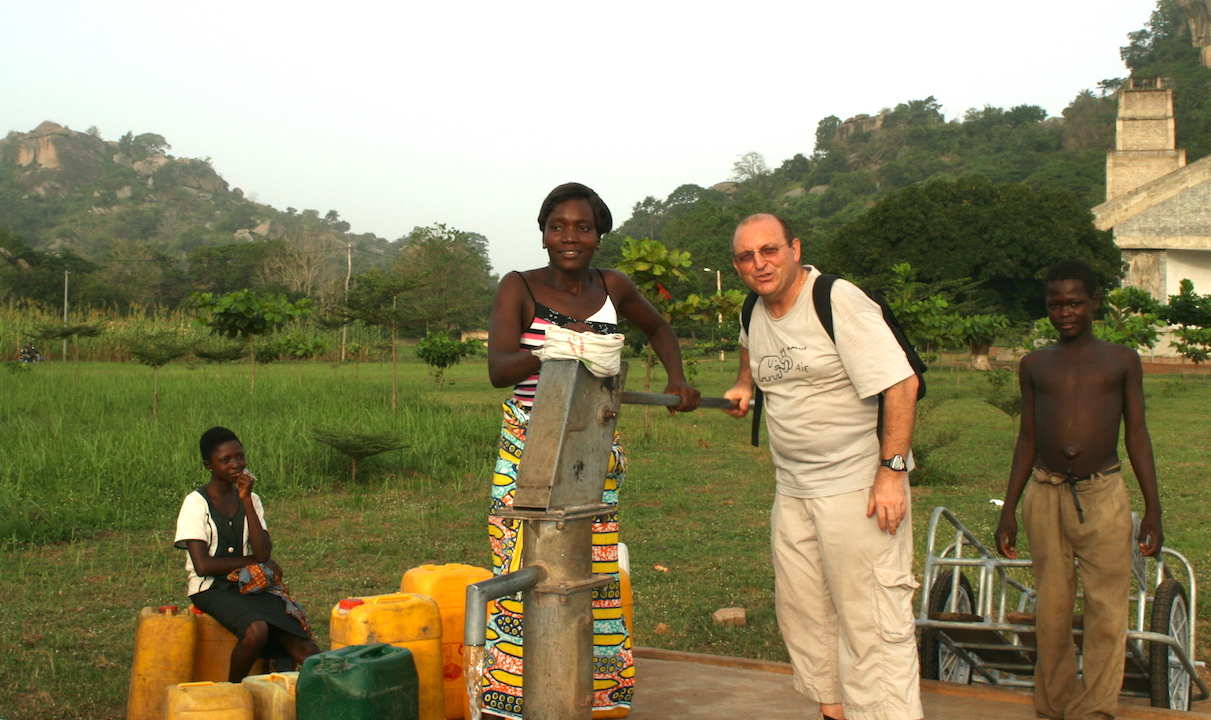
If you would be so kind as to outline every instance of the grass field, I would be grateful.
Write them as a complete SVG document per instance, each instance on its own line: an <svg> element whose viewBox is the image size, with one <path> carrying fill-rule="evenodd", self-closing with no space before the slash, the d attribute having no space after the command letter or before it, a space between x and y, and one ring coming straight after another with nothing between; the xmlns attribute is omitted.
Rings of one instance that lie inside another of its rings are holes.
<svg viewBox="0 0 1211 720"><path fill-rule="evenodd" d="M233 427L245 442L288 584L311 614L322 648L327 646L327 612L341 596L396 592L402 572L421 563L490 563L484 523L502 392L488 386L483 359L448 370L446 387L439 392L415 359L401 365L401 408L390 411L390 365L270 365L258 370L256 394L249 396L246 368L168 366L161 372L159 420L150 419L152 370L129 363L52 363L25 373L0 373L6 413L0 420L0 598L0 719L123 718L136 614L145 605L185 604L183 554L170 546L180 498L206 480L195 451L198 434L213 423ZM768 449L748 446L748 424L711 411L674 416L652 409L649 438L642 437L642 409L627 406L619 423L632 465L621 499L622 540L630 547L635 593L636 643L681 650L779 660L786 658L773 614L767 531L773 481ZM922 422L920 438L956 432L956 440L929 456L931 478L950 482L914 488L914 525L919 556L930 509L950 506L978 536L990 542L998 511L988 500L1002 496L1014 436L1010 419L978 398L983 382L974 374L946 369L930 373L930 397L941 399ZM1145 383L1165 510L1166 543L1189 556L1204 583L1211 568L1205 507L1211 451L1205 437L1211 412L1211 380L1150 375ZM398 432L409 447L362 461L357 484L349 482L349 460L309 438L312 427ZM718 395L731 384L735 365L702 360L696 381L706 395ZM747 608L749 627L716 627L710 614L728 605ZM630 389L638 389L641 368L635 368ZM1211 635L1200 626L1202 648Z"/></svg>

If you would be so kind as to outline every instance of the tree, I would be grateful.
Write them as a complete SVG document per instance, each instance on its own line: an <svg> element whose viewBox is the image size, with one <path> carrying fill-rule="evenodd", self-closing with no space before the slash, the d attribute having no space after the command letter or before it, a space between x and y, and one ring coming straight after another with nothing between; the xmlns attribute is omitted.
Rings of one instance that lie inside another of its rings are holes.
<svg viewBox="0 0 1211 720"><path fill-rule="evenodd" d="M1211 359L1211 328L1184 326L1177 329L1174 333L1177 338L1177 342L1171 341L1172 346L1186 359L1190 359L1195 365L1196 371L1199 365Z"/></svg>
<svg viewBox="0 0 1211 720"><path fill-rule="evenodd" d="M394 266L396 274L413 281L413 286L400 301L411 307L413 316L427 324L436 323L447 329L479 329L485 327L498 278L493 274L487 251L489 241L480 234L462 231L439 223L429 227L418 227L399 241L402 247Z"/></svg>
<svg viewBox="0 0 1211 720"><path fill-rule="evenodd" d="M985 315L962 316L956 317L954 333L959 339L967 344L970 352L972 369L982 371L992 370L989 360L990 349L995 340L1012 326L1008 316L1000 314L987 314Z"/></svg>
<svg viewBox="0 0 1211 720"><path fill-rule="evenodd" d="M1211 295L1200 295L1195 292L1192 281L1184 278L1179 285L1179 293L1169 297L1169 304L1165 312L1166 319L1171 323L1181 325L1173 332L1178 340L1169 342L1184 358L1194 362L1197 370L1198 365L1211 359Z"/></svg>
<svg viewBox="0 0 1211 720"><path fill-rule="evenodd" d="M665 220L666 209L664 203L652 196L647 196L632 207L631 216L627 221L628 225L638 236L659 240Z"/></svg>
<svg viewBox="0 0 1211 720"><path fill-rule="evenodd" d="M391 404L393 411L397 408L397 333L400 328L417 324L423 320L417 315L417 309L407 302L408 295L416 289L420 282L418 278L372 270L357 277L352 285L340 312L347 319L360 321L368 325L383 327L390 329L392 372Z"/></svg>
<svg viewBox="0 0 1211 720"><path fill-rule="evenodd" d="M350 223L340 220L338 211L332 209L327 212L324 219L332 228L335 232L340 233L348 232L351 228Z"/></svg>
<svg viewBox="0 0 1211 720"><path fill-rule="evenodd" d="M668 321L673 322L683 319L673 314L677 309L667 285L688 279L684 269L690 266L690 252L670 250L661 243L648 239L637 240L627 237L622 244L622 260L617 269L630 277L642 295L647 298ZM645 391L651 391L651 372L654 362L653 351L645 338L646 356ZM644 422L644 436L648 437L648 407L645 405Z"/></svg>
<svg viewBox="0 0 1211 720"><path fill-rule="evenodd" d="M191 284L211 293L224 294L245 289L260 289L266 273L262 270L266 257L275 251L277 241L246 243L231 243L222 245L197 247L189 253L187 263L188 267L187 274Z"/></svg>
<svg viewBox="0 0 1211 720"><path fill-rule="evenodd" d="M763 155L752 150L740 156L733 165L732 174L732 179L738 182L743 182L759 178L771 174Z"/></svg>
<svg viewBox="0 0 1211 720"><path fill-rule="evenodd" d="M279 327L293 320L305 317L312 312L311 301L305 298L291 304L283 295L258 294L248 290L241 290L220 296L209 293L191 293L188 305L206 314L197 320L200 324L211 329L212 333L231 338L243 337L247 341L251 371L250 393L255 391L256 361L255 337L271 334Z"/></svg>
<svg viewBox="0 0 1211 720"><path fill-rule="evenodd" d="M907 188L879 202L858 219L842 226L826 247L825 265L849 276L862 278L876 290L889 286L894 264L910 262L923 282L970 280L979 282L981 289L958 299L977 300L1017 319L1043 316L1044 270L1056 261L1070 257L1088 261L1105 285L1116 284L1121 275L1121 258L1109 232L1096 230L1090 213L1068 193L1052 189L1035 189L1023 184L994 184L982 176L965 176L954 180L937 179Z"/></svg>
<svg viewBox="0 0 1211 720"><path fill-rule="evenodd" d="M93 278L99 268L97 264L79 256L70 250L65 250L55 254L38 251L30 248L23 238L10 234L6 228L0 228L0 299L35 301L49 307L62 306L65 272L70 273L69 300L73 307L77 306L90 295L95 286Z"/></svg>
<svg viewBox="0 0 1211 720"><path fill-rule="evenodd" d="M261 264L260 281L262 285L280 284L288 292L311 296L316 294L333 292L339 287L338 280L344 278L344 262L337 263L338 251L343 251L343 247L337 240L335 230L318 215L318 211L307 209L300 215L287 219L285 236L267 248Z"/></svg>
<svg viewBox="0 0 1211 720"><path fill-rule="evenodd" d="M758 193L748 192L736 200L729 200L723 193L693 185L683 185L674 190L664 202L650 199L636 206L633 216L604 237L594 261L606 267L616 267L623 261L621 247L626 238L646 238L662 243L667 249L690 252L701 265L723 268L730 266L730 239L739 221L748 215L758 212L776 212L779 208L763 199ZM727 272L724 281L724 289L740 288L741 284L735 273ZM694 287L700 280L691 275L690 286Z"/></svg>
<svg viewBox="0 0 1211 720"><path fill-rule="evenodd" d="M142 133L134 138L134 147L137 153L142 157L159 154L165 154L171 147L163 136L155 133Z"/></svg>
<svg viewBox="0 0 1211 720"><path fill-rule="evenodd" d="M97 337L104 333L106 328L104 323L78 323L74 324L52 323L38 323L29 331L32 336L49 341L60 341L71 340L73 345L74 360L79 361L78 337L88 338ZM66 356L61 359L66 360Z"/></svg>
<svg viewBox="0 0 1211 720"><path fill-rule="evenodd" d="M1015 372L1007 368L1002 368L985 374L987 384L983 393L985 402L1003 412L1011 419L1011 431L1016 424L1017 417L1021 412L1021 400L1020 387Z"/></svg>
<svg viewBox="0 0 1211 720"><path fill-rule="evenodd" d="M916 273L909 263L900 263L891 268L893 275L892 281L885 294L889 306L902 326L908 339L928 363L936 360L942 348L951 347L957 342L951 294L941 289L939 284L927 285L916 280Z"/></svg>
<svg viewBox="0 0 1211 720"><path fill-rule="evenodd" d="M1126 345L1137 350L1154 347L1159 337L1159 328L1163 323L1160 317L1163 308L1147 292L1139 288L1126 287L1113 290L1104 296L1102 306L1104 317L1094 325L1093 329L1096 336L1105 341Z"/></svg>
<svg viewBox="0 0 1211 720"><path fill-rule="evenodd" d="M830 115L818 121L815 137L814 152L821 154L825 154L836 139L837 131L842 124L840 118L834 115Z"/></svg>
<svg viewBox="0 0 1211 720"><path fill-rule="evenodd" d="M135 136L131 130L119 138L118 144L120 152L133 160L138 161L154 154L162 154L171 147L162 135L151 133L145 133Z"/></svg>
<svg viewBox="0 0 1211 720"><path fill-rule="evenodd" d="M192 349L192 355L208 363L214 363L218 365L218 373L221 378L222 363L233 362L244 357L245 353L244 347L239 343L222 341L215 338L209 338L196 342Z"/></svg>
<svg viewBox="0 0 1211 720"><path fill-rule="evenodd" d="M361 433L342 429L314 428L311 436L317 441L328 445L350 458L352 462L351 481L356 482L357 470L359 461L368 457L385 452L406 447L399 436L391 432L373 433Z"/></svg>
<svg viewBox="0 0 1211 720"><path fill-rule="evenodd" d="M1078 94L1068 107L1061 112L1064 118L1064 148L1070 150L1094 150L1103 152L1113 149L1115 136L1115 123L1117 115L1117 103L1113 97L1098 97L1093 92L1086 90Z"/></svg>
<svg viewBox="0 0 1211 720"><path fill-rule="evenodd" d="M455 340L447 331L428 332L415 348L416 355L430 367L430 371L439 388L444 387L444 370L461 362L463 358L476 354L482 347L482 341L471 339L464 341Z"/></svg>
<svg viewBox="0 0 1211 720"><path fill-rule="evenodd" d="M1168 297L1168 305L1164 312L1164 317L1169 323L1187 326L1207 327L1211 325L1211 295L1199 295L1194 290L1193 282L1188 279L1182 279L1179 284L1179 293Z"/></svg>
<svg viewBox="0 0 1211 720"><path fill-rule="evenodd" d="M906 103L898 104L895 109L885 115L884 127L889 128L941 124L944 120L940 104L933 95L921 100L912 100Z"/></svg>
<svg viewBox="0 0 1211 720"><path fill-rule="evenodd" d="M277 339L276 348L278 354L297 361L310 359L324 352L328 347L328 343L321 338L310 336L302 332L295 332ZM297 370L297 376L300 387L302 384L302 375L301 366Z"/></svg>
<svg viewBox="0 0 1211 720"><path fill-rule="evenodd" d="M147 244L134 242L122 242L116 244L102 261L94 276L96 284L91 293L93 302L117 305L122 308L135 304L146 306L178 306L186 296L188 289L186 274L176 258Z"/></svg>
<svg viewBox="0 0 1211 720"><path fill-rule="evenodd" d="M187 355L190 351L190 344L179 335L172 332L158 332L144 335L133 343L131 353L139 362L152 368L153 372L153 392L152 419L156 420L158 416L158 373L160 368L171 361Z"/></svg>
<svg viewBox="0 0 1211 720"><path fill-rule="evenodd" d="M956 291L968 291L975 285L962 281L952 281L927 284L917 281L911 264L903 263L892 267L893 279L887 294L888 304L901 324L909 340L927 362L933 361L942 348L964 345L970 350L972 368L983 371L991 369L988 358L992 343L1012 325L1009 318L1004 315L986 312L971 303L956 305L954 295Z"/></svg>

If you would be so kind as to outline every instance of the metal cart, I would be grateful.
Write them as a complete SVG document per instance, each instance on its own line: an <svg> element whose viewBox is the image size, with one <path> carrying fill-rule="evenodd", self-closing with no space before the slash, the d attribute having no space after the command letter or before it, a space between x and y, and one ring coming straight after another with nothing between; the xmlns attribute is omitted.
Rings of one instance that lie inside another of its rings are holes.
<svg viewBox="0 0 1211 720"><path fill-rule="evenodd" d="M924 678L965 684L974 682L1013 687L1032 687L1035 658L1034 611L1037 592L1023 581L1032 563L1029 559L1004 559L988 549L945 507L937 507L930 517L920 613L915 624L921 629L921 671ZM1153 707L1189 710L1192 702L1209 698L1208 689L1195 668L1204 664L1195 661L1196 581L1190 562L1181 554L1165 546L1157 559L1144 557L1133 542L1131 593L1123 694L1150 698ZM955 538L938 553L940 521L946 520L953 529ZM1074 632L1079 658L1082 634L1080 615L1074 617ZM974 590L968 575L977 581ZM1132 516L1138 533L1138 517Z"/></svg>

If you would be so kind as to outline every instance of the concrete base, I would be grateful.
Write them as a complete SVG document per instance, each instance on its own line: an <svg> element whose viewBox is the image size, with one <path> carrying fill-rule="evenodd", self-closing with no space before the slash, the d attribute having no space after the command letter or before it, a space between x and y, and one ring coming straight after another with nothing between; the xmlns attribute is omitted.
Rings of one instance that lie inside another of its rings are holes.
<svg viewBox="0 0 1211 720"><path fill-rule="evenodd" d="M738 718L759 718L763 720L819 720L819 707L792 688L791 667L786 664L670 651L636 647L636 693L629 720L675 720L681 718L700 720L734 720ZM1033 720L1035 716L1031 693L982 685L963 686L922 680L922 701L926 718L933 720ZM1139 720L1211 719L1209 714L1156 709L1124 699L1118 717Z"/></svg>

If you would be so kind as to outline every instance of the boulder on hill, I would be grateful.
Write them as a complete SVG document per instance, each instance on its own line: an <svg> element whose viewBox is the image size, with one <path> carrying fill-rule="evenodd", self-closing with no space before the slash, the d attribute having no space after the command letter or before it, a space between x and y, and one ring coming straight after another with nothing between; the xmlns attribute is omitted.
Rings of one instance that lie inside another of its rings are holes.
<svg viewBox="0 0 1211 720"><path fill-rule="evenodd" d="M286 228L282 224L270 221L264 221L251 231L270 240L277 240L286 234Z"/></svg>
<svg viewBox="0 0 1211 720"><path fill-rule="evenodd" d="M12 133L5 139L4 144L14 143L16 147L15 159L18 165L27 169L19 178L25 192L41 196L62 196L81 185L96 181L103 176L103 159L107 149L105 143L92 135L73 131L50 121L45 121L30 133Z"/></svg>
<svg viewBox="0 0 1211 720"><path fill-rule="evenodd" d="M138 175L145 177L151 176L163 166L171 162L166 156L157 154L158 155L152 155L140 161L133 163L133 168Z"/></svg>
<svg viewBox="0 0 1211 720"><path fill-rule="evenodd" d="M179 167L178 180L183 186L211 194L225 192L229 189L229 185L208 163L199 160L177 159L174 163Z"/></svg>

